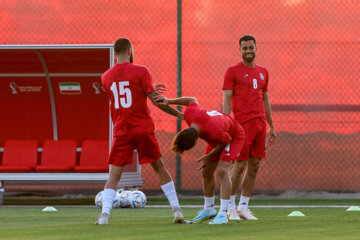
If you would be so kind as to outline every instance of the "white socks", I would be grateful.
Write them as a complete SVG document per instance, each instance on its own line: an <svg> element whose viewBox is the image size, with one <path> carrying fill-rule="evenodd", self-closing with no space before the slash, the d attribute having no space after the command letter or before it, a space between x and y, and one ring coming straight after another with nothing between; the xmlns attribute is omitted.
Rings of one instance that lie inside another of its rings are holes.
<svg viewBox="0 0 360 240"><path fill-rule="evenodd" d="M204 210L208 212L209 212L215 209L214 206L214 204L215 196L211 197L205 197L204 195Z"/></svg>
<svg viewBox="0 0 360 240"><path fill-rule="evenodd" d="M248 209L248 205L250 198L251 197L246 197L241 195L240 200L238 205L238 209L244 210Z"/></svg>
<svg viewBox="0 0 360 240"><path fill-rule="evenodd" d="M110 212L112 208L113 202L115 198L116 194L116 191L114 189L106 188L108 189L104 189L103 193L102 206L102 213L105 213L110 214Z"/></svg>
<svg viewBox="0 0 360 240"><path fill-rule="evenodd" d="M227 212L229 205L229 200L225 199L220 199L220 209L219 213L225 215L227 214Z"/></svg>
<svg viewBox="0 0 360 240"><path fill-rule="evenodd" d="M174 208L178 208L180 207L175 188L174 183L175 182L171 181L163 185L161 185L161 187L169 202L171 207Z"/></svg>
<svg viewBox="0 0 360 240"><path fill-rule="evenodd" d="M236 207L235 203L236 197L236 195L231 195L230 198L229 205L229 209L235 209Z"/></svg>

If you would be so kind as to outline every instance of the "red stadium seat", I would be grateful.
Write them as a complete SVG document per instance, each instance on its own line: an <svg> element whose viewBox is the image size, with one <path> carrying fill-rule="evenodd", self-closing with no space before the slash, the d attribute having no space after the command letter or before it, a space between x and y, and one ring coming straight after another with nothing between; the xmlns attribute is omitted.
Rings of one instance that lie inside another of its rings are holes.
<svg viewBox="0 0 360 240"><path fill-rule="evenodd" d="M81 153L79 166L76 166L75 169L76 172L108 172L109 168L108 162L109 148L109 141L103 141L85 140L82 146L82 151Z"/></svg>
<svg viewBox="0 0 360 240"><path fill-rule="evenodd" d="M37 140L7 140L5 143L3 158L2 164L0 167L0 172L32 172L37 164Z"/></svg>
<svg viewBox="0 0 360 240"><path fill-rule="evenodd" d="M36 172L67 172L72 171L76 163L76 140L61 140L57 141L53 140L46 140L44 143L41 161L41 165L36 167Z"/></svg>

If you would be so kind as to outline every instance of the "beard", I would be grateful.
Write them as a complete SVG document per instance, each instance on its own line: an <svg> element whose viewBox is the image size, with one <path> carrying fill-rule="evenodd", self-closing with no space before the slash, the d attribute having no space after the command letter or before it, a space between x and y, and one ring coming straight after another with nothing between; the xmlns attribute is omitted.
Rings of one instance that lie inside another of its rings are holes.
<svg viewBox="0 0 360 240"><path fill-rule="evenodd" d="M249 62L249 63L253 61L254 61L256 55L255 54L251 54L251 56L248 56L247 54L243 54L245 55L242 55L242 57L245 62Z"/></svg>
<svg viewBox="0 0 360 240"><path fill-rule="evenodd" d="M133 53L131 53L130 58L130 63L133 63Z"/></svg>

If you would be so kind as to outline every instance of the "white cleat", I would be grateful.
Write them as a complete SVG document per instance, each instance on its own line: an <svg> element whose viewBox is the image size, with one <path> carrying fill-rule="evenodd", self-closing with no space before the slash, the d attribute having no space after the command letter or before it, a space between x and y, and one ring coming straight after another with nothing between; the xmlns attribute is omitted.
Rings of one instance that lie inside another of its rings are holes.
<svg viewBox="0 0 360 240"><path fill-rule="evenodd" d="M172 208L174 215L173 223L175 224L179 224L184 223L184 219L182 214L181 209L180 207L174 207Z"/></svg>
<svg viewBox="0 0 360 240"><path fill-rule="evenodd" d="M175 212L174 213L174 218L173 223L175 224L179 224L184 223L184 219L181 211L177 211Z"/></svg>
<svg viewBox="0 0 360 240"><path fill-rule="evenodd" d="M108 224L108 222L110 215L107 213L101 213L95 223L97 225L103 225Z"/></svg>
<svg viewBox="0 0 360 240"><path fill-rule="evenodd" d="M237 221L241 220L241 219L238 213L235 209L228 209L227 214L229 220L239 220Z"/></svg>
<svg viewBox="0 0 360 240"><path fill-rule="evenodd" d="M239 209L237 209L237 213L238 213L241 219L248 220L258 220L258 218L256 218L250 210L250 209L243 210Z"/></svg>

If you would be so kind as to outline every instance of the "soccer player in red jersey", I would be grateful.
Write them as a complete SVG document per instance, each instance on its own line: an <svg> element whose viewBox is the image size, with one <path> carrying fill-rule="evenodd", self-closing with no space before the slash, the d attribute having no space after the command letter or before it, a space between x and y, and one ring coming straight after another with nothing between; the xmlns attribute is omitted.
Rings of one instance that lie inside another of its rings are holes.
<svg viewBox="0 0 360 240"><path fill-rule="evenodd" d="M162 105L153 100L160 95L154 88L151 75L146 67L133 64L133 48L131 42L125 38L119 38L114 45L115 57L117 62L114 66L106 71L102 76L102 83L110 99L110 103L111 115L114 126L113 133L113 142L111 151L109 157L110 170L109 177L104 188L102 212L98 218L95 224L107 224L114 199L116 195L116 189L125 166L132 163L134 150L137 149L140 164L150 163L159 178L162 189L168 199L174 213L174 223L183 223L184 221L179 204L174 184L170 175L163 163L158 142L155 133L154 123L150 115L150 112L147 106L147 97L153 102L153 104L167 113L177 117L183 117L182 113L171 107ZM162 89L163 85L158 87Z"/></svg>
<svg viewBox="0 0 360 240"><path fill-rule="evenodd" d="M230 199L230 205L228 213L230 220L240 220L239 215L242 219L253 220L257 220L248 208L248 203L253 191L254 186L261 159L265 157L266 143L266 120L270 127L270 138L268 139L269 145L273 144L276 138L271 112L271 107L268 95L268 86L269 78L268 71L263 67L255 64L255 58L257 49L255 37L249 35L243 35L239 41L239 50L242 56L242 61L228 68L225 75L223 86L223 112L229 115L232 109L236 121L241 124L245 132L245 143L238 160L234 164L231 176L232 184L232 191ZM235 211L235 201L236 193L239 187L242 173L246 166L246 171L242 183L242 191L239 204Z"/></svg>
<svg viewBox="0 0 360 240"><path fill-rule="evenodd" d="M208 224L224 224L228 223L227 212L231 190L230 170L233 162L239 154L243 145L245 136L242 127L228 115L215 111L208 111L199 107L195 98L184 97L175 99L166 99L162 95L160 100L166 105L170 104L187 106L184 112L184 118L189 127L177 134L173 141L172 151L178 154L182 154L186 150L191 149L196 143L199 137L203 139L208 143L204 156L197 161L202 163L202 170L204 197L205 198L204 209L199 211L198 215L192 220L186 223L199 223L208 219L215 218ZM221 204L219 213L217 215L214 207L215 191L215 169L220 179L220 200Z"/></svg>

